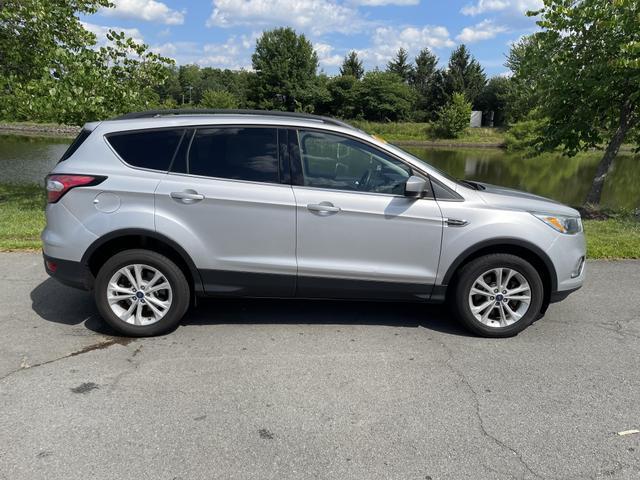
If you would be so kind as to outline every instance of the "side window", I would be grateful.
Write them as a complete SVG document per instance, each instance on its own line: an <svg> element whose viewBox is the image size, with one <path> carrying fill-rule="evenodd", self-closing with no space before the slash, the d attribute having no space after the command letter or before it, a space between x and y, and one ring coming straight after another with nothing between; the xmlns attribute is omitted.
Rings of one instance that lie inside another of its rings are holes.
<svg viewBox="0 0 640 480"><path fill-rule="evenodd" d="M213 177L272 183L279 183L278 154L278 131L274 128L237 128L225 127L197 129L189 150L187 170L190 174Z"/></svg>
<svg viewBox="0 0 640 480"><path fill-rule="evenodd" d="M168 170L177 148L183 136L184 129L162 129L158 130L139 131L116 133L107 135L107 140L123 160L130 165L138 167L162 171Z"/></svg>
<svg viewBox="0 0 640 480"><path fill-rule="evenodd" d="M75 152L90 135L91 131L84 129L83 128L78 135L70 145L63 155L59 161L60 162L64 161L73 155Z"/></svg>
<svg viewBox="0 0 640 480"><path fill-rule="evenodd" d="M411 170L408 166L383 152L351 138L320 132L299 130L300 156L302 167L302 178L304 186L344 190L403 195L405 182L411 175Z"/></svg>

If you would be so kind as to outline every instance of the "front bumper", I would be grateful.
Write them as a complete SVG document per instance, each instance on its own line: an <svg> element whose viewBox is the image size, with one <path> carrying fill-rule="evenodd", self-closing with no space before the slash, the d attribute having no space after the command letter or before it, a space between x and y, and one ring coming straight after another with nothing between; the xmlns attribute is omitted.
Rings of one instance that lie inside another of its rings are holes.
<svg viewBox="0 0 640 480"><path fill-rule="evenodd" d="M64 260L51 257L43 253L44 264L47 274L61 283L68 286L84 290L90 290L93 288L94 278L87 266L80 262L76 261Z"/></svg>

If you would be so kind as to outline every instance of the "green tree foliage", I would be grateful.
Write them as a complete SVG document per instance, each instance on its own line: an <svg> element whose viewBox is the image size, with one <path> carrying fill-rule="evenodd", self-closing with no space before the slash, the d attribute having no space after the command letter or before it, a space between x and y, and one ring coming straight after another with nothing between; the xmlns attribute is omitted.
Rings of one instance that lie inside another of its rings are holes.
<svg viewBox="0 0 640 480"><path fill-rule="evenodd" d="M32 120L78 124L111 116L115 114L156 105L159 99L153 87L162 83L167 77L170 60L149 52L146 45L138 44L121 32L110 31L107 36L108 45L95 49L96 37L85 30L75 14L95 12L99 7L111 5L101 0L18 0L3 1L0 10L0 50L2 56L0 75L0 116L14 120Z"/></svg>
<svg viewBox="0 0 640 480"><path fill-rule="evenodd" d="M542 9L535 14L539 16L538 26L543 30L532 36L515 69L515 77L529 85L535 93L537 109L548 121L540 137L542 146L549 149L559 147L568 155L605 144L606 148L585 201L591 204L599 204L605 181L620 147L625 140L633 140L640 145L640 137L637 129L640 119L640 6L638 0L584 0L577 2L562 0L546 0Z"/></svg>
<svg viewBox="0 0 640 480"><path fill-rule="evenodd" d="M415 93L399 76L388 72L372 71L366 73L358 85L357 92L357 102L361 109L364 118L379 121L391 121L406 120L410 118L413 105L415 101Z"/></svg>
<svg viewBox="0 0 640 480"><path fill-rule="evenodd" d="M76 16L80 14L93 14L100 8L112 6L108 0L0 0L0 76L7 78L14 78L20 81L28 81L40 77L50 69L62 69L69 53L81 51L87 46L95 44L95 36L84 28Z"/></svg>
<svg viewBox="0 0 640 480"><path fill-rule="evenodd" d="M401 78L407 84L411 79L413 75L414 68L408 61L408 52L404 48L400 48L393 59L387 64L387 72L394 74Z"/></svg>
<svg viewBox="0 0 640 480"><path fill-rule="evenodd" d="M363 62L359 59L356 51L350 51L344 59L341 67L340 68L340 76L351 76L358 80L361 79L364 74Z"/></svg>
<svg viewBox="0 0 640 480"><path fill-rule="evenodd" d="M451 54L445 76L446 91L450 97L455 93L463 93L469 101L475 106L475 102L482 91L486 83L486 76L478 61L472 57L465 45L461 44Z"/></svg>
<svg viewBox="0 0 640 480"><path fill-rule="evenodd" d="M452 96L450 102L440 110L437 120L434 125L437 133L446 138L456 138L460 136L470 124L470 117L472 109L471 103L467 100L465 94L456 92Z"/></svg>
<svg viewBox="0 0 640 480"><path fill-rule="evenodd" d="M508 89L505 93L506 100L505 117L506 122L511 123L517 122L526 118L531 111L536 107L537 98L535 72L530 69L535 68L534 63L526 60L537 54L537 47L534 37L530 36L522 39L512 46L507 57L506 65L511 71L512 75L509 79Z"/></svg>
<svg viewBox="0 0 640 480"><path fill-rule="evenodd" d="M416 104L416 120L434 120L438 112L447 101L443 73L437 67L438 59L429 49L425 48L419 52L415 60L416 66L411 77L411 86L415 89L417 97Z"/></svg>
<svg viewBox="0 0 640 480"><path fill-rule="evenodd" d="M278 28L273 30L264 32L257 41L255 51L252 57L252 62L255 72L254 91L258 106L264 108L294 111L304 110L309 104L309 90L313 84L318 66L318 59L311 43L304 35L297 35L292 28Z"/></svg>
<svg viewBox="0 0 640 480"><path fill-rule="evenodd" d="M235 109L239 107L239 102L236 96L227 91L221 90L214 90L208 89L203 92L200 104L203 108L220 109Z"/></svg>
<svg viewBox="0 0 640 480"><path fill-rule="evenodd" d="M485 112L494 111L494 116L493 121L495 126L502 126L505 122L505 112L507 104L507 98L511 89L511 79L503 77L492 77L487 83L476 100L476 107Z"/></svg>

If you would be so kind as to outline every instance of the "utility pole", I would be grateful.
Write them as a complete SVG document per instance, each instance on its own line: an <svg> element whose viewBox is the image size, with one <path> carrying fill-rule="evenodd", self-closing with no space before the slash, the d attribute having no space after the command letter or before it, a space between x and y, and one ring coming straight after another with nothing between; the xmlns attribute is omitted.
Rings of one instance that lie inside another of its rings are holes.
<svg viewBox="0 0 640 480"><path fill-rule="evenodd" d="M191 106L192 100L192 91L193 87L191 85L187 87L189 90L189 103Z"/></svg>

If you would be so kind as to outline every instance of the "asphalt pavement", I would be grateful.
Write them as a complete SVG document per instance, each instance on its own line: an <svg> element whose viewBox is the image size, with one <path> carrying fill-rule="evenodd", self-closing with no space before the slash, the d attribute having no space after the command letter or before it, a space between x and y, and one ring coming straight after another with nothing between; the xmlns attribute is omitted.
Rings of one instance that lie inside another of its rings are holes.
<svg viewBox="0 0 640 480"><path fill-rule="evenodd" d="M586 287L550 308L547 315L515 338L492 340L471 336L450 320L446 309L415 304L246 300L206 301L188 315L182 326L167 336L133 340L112 336L98 317L90 294L60 285L45 275L40 255L28 253L0 253L0 479L404 479L640 479L640 434L617 434L640 428L640 261L588 262Z"/></svg>

